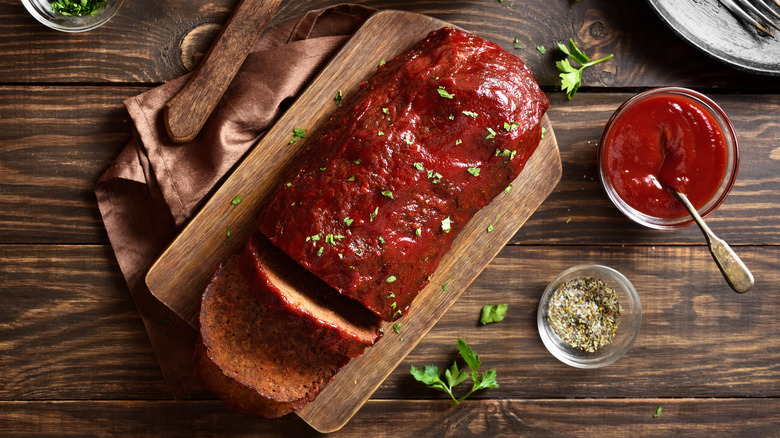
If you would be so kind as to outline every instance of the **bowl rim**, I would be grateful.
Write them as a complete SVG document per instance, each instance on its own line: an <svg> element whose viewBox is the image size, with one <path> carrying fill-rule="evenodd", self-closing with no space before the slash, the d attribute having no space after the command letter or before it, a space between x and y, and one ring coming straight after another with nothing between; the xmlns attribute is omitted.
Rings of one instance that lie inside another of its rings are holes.
<svg viewBox="0 0 780 438"><path fill-rule="evenodd" d="M625 355L631 348L638 337L642 319L642 309L640 297L632 283L620 272L613 268L598 264L580 264L566 269L549 282L540 298L537 310L537 326L541 340L549 352L560 361L575 368L588 369L599 368L613 363ZM596 277L605 281L620 295L622 290L628 298L630 306L622 305L623 311L619 327L627 327L628 332L624 331L616 334L621 337L612 340L617 342L610 350L609 344L593 353L578 351L576 356L571 353L576 349L567 346L555 333L547 322L547 313L546 308L550 298L560 282L581 276L589 276ZM627 314L628 309L633 310Z"/></svg>
<svg viewBox="0 0 780 438"><path fill-rule="evenodd" d="M73 20L83 20L83 24L64 25L60 22L54 21L39 9L44 3L49 4L49 0L21 0L21 2L30 15L42 24L52 29L63 32L70 33L76 33L85 32L100 27L109 21L116 15L123 4L125 0L107 0L107 4L103 11L95 15L93 21L87 20L90 16L73 16ZM59 14L51 13L53 16L62 17L63 22L68 20L68 16L63 16Z"/></svg>
<svg viewBox="0 0 780 438"><path fill-rule="evenodd" d="M723 203L729 195L735 184L739 169L740 159L740 149L736 132L730 119L723 109L715 102L704 94L688 88L670 86L654 88L640 93L633 96L620 105L613 113L605 125L600 138L597 153L597 165L602 185L613 204L628 218L641 225L651 228L663 230L668 230L688 227L696 222L690 215L686 214L677 218L661 218L648 215L635 209L629 205L619 196L606 175L602 158L605 148L606 140L613 124L623 113L637 103L654 96L661 95L673 95L682 96L695 102L716 119L723 129L723 135L727 142L728 161L725 175L721 185L710 200L697 210L702 218L706 218L717 210Z"/></svg>

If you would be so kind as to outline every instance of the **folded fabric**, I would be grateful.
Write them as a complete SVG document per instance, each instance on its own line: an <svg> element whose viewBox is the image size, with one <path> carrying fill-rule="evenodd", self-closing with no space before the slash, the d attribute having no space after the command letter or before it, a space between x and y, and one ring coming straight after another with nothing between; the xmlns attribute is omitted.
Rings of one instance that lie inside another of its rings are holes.
<svg viewBox="0 0 780 438"><path fill-rule="evenodd" d="M189 143L175 144L167 137L163 120L163 107L186 83L187 75L123 102L133 121L133 136L111 166L98 180L95 191L103 220L120 268L141 316L166 381L176 399L182 399L203 388L193 376L191 358L197 337L196 331L152 295L145 284L144 278L149 267L235 164L260 138L343 44L375 10L357 5L344 4L310 12L265 30L199 135Z"/></svg>

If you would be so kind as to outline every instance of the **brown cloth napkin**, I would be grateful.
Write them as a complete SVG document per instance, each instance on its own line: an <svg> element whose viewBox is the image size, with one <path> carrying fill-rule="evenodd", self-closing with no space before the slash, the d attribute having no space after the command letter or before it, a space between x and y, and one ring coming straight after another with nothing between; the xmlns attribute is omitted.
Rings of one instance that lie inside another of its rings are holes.
<svg viewBox="0 0 780 438"><path fill-rule="evenodd" d="M175 398L182 399L203 388L193 376L190 359L198 333L154 297L146 286L144 278L150 266L231 168L257 141L313 78L320 69L375 10L363 6L344 4L310 12L265 30L201 132L193 141L185 144L173 144L164 129L162 108L185 84L185 76L123 102L134 123L133 136L111 166L99 179L96 186L98 204L116 257L144 323L165 379Z"/></svg>

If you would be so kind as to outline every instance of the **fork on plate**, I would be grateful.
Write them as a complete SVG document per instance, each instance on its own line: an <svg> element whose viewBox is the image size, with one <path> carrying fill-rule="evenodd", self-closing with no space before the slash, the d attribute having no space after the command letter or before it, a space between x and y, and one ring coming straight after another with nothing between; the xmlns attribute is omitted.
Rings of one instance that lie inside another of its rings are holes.
<svg viewBox="0 0 780 438"><path fill-rule="evenodd" d="M780 22L780 14L774 9L764 0L720 0L721 3L739 18L751 24L770 37L775 37L762 23L763 22L777 30L780 31L780 27L774 21ZM780 7L780 0L771 0L776 6ZM773 19L766 15L767 13L772 15Z"/></svg>

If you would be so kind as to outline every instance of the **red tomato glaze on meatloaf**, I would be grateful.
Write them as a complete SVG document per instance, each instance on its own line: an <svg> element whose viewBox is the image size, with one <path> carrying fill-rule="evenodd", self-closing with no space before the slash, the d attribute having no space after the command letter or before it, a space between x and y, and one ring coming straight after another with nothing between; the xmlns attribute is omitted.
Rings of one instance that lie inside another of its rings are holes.
<svg viewBox="0 0 780 438"><path fill-rule="evenodd" d="M260 214L257 227L278 247L341 293L356 300L387 321L404 314L467 222L516 178L542 138L540 122L549 102L522 61L493 43L460 30L445 28L430 33L421 43L378 68L377 73L346 99L325 125L319 137L300 156Z"/></svg>

